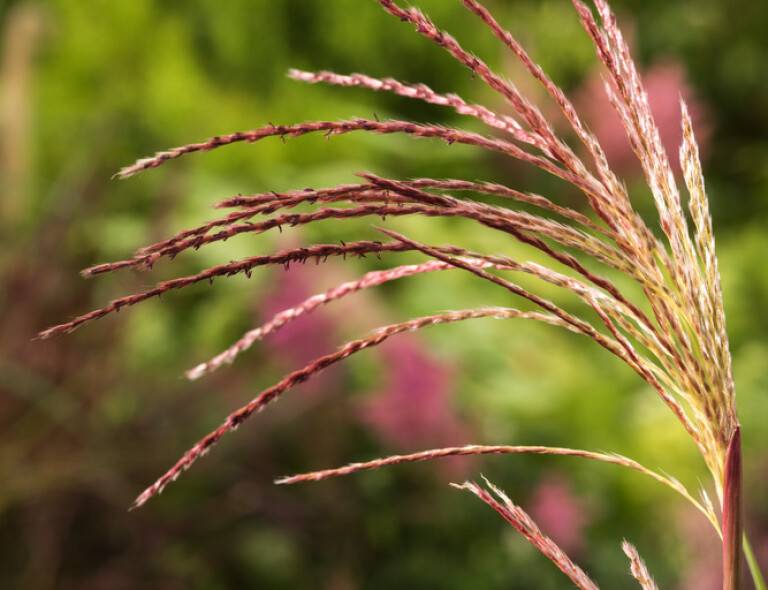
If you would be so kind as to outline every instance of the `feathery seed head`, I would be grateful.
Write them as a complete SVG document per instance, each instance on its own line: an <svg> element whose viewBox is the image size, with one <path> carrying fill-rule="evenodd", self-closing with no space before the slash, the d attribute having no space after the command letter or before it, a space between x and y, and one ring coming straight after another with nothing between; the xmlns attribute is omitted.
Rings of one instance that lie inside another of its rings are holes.
<svg viewBox="0 0 768 590"><path fill-rule="evenodd" d="M116 176L126 178L195 152L209 151L238 142L254 143L271 137L294 138L319 132L331 137L356 132L403 135L471 146L525 162L573 185L582 195L590 214L555 203L552 199L493 182L430 179L398 180L362 173L363 182L323 189L235 196L218 204L235 211L140 249L128 259L85 269L86 277L128 268L149 269L159 261L246 233L258 233L322 221L370 217L455 217L504 234L546 256L552 267L467 250L457 245L431 245L387 229L381 229L392 241L363 240L346 244L321 244L220 264L196 274L159 283L153 289L116 299L106 306L40 333L41 339L73 331L81 325L159 295L204 281L249 272L256 267L366 254L385 255L408 251L422 253L429 261L371 273L310 298L244 335L231 348L187 372L195 380L242 355L251 345L299 317L347 295L397 279L449 269L463 270L535 305L538 311L525 312L510 308L487 308L441 313L386 326L294 371L225 419L221 426L199 441L171 469L137 499L136 506L142 505L250 416L295 386L335 363L396 335L428 326L480 318L531 319L583 334L628 365L669 407L698 448L708 468L726 517L732 550L740 486L736 483L739 431L731 363L712 226L697 144L687 106L681 102L682 143L679 156L692 227L685 215L686 206L628 46L606 1L594 0L599 20L581 0L571 2L605 69L606 92L623 125L653 198L663 236L657 237L636 210L624 184L610 168L602 146L585 125L565 93L543 72L509 31L478 0L461 1L515 57L555 103L584 149L585 161L555 131L555 127L521 91L415 8L404 8L394 0L376 0L386 12L415 28L417 33L439 46L508 103L512 114L501 114L451 93L441 93L426 86L364 75L290 70L290 78L309 83L363 87L445 107L484 123L493 133L487 135L456 128L405 121L357 119L264 126L166 150L121 169ZM680 483L615 455L538 447L471 447L452 448L384 459L283 479L280 484L314 480L400 463L460 454L532 452L575 455L620 464L648 474L684 495L720 530L711 502L697 502ZM579 588L596 588L595 584L542 534L528 516L495 488L469 483L462 485L492 507L561 568ZM588 320L515 283L510 277L521 271L575 294L598 318ZM622 274L639 287L643 299L633 300L616 283L584 264L587 258ZM634 548L625 542L633 573L644 589L656 588ZM463 194L506 198L509 206L491 205ZM291 213L294 206L319 204L309 212ZM514 208L518 202L534 207L537 214Z"/></svg>

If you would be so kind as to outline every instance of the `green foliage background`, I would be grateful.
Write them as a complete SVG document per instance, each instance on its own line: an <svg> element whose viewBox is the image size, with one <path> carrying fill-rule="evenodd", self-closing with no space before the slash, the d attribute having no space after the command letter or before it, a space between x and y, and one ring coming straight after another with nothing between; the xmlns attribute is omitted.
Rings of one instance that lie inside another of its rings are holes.
<svg viewBox="0 0 768 590"><path fill-rule="evenodd" d="M21 132L1 134L6 154L29 154L21 173L1 179L0 256L0 585L4 588L416 588L425 589L566 588L568 582L478 501L447 488L448 477L433 465L411 466L300 488L273 488L273 476L394 452L353 419L352 403L386 379L387 368L376 355L360 355L342 370L342 387L311 405L301 405L301 390L251 421L157 500L138 512L125 512L132 498L223 416L290 368L264 345L221 374L194 384L179 378L184 369L225 347L255 322L279 270L172 294L53 342L28 342L36 330L160 279L277 247L278 236L244 237L159 266L151 276L124 274L84 282L76 272L91 263L124 257L143 244L209 217L211 203L232 194L346 183L361 169L398 177L425 176L499 180L576 205L578 196L544 176L467 148L394 137L353 136L269 141L187 158L125 182L108 181L119 167L163 147L268 123L377 115L474 126L448 111L361 90L303 86L284 77L288 67L357 71L414 81L503 108L493 95L438 49L383 13L373 0L0 1L0 24L7 42L22 10L33 16L33 59L21 69L28 82ZM766 437L768 330L768 231L768 86L765 81L767 4L758 0L617 0L613 5L632 27L641 64L680 59L699 98L709 106L713 132L706 168L722 270L748 464L749 525L764 553L768 530ZM617 451L668 471L695 487L705 467L671 415L629 370L588 342L547 327L487 321L424 331L418 338L455 369L457 407L479 443L548 444ZM677 587L694 561L700 544L678 524L686 510L673 495L633 474L565 459L512 457L473 461L467 474L485 474L524 504L542 476L563 473L592 514L580 562L604 588L631 587L619 542L625 536L637 544L663 588ZM593 54L567 0L487 0L555 79L573 90L595 66ZM390 285L376 296L388 322L439 309L509 302L506 294L457 272ZM531 252L470 224L436 220L395 220L387 223L430 242L457 242L526 259ZM433 18L502 71L518 76L493 38L456 1L418 1ZM293 239L306 242L376 236L369 221L308 227ZM334 341L365 332L375 325L363 315L339 325ZM333 271L350 278L382 263L353 260ZM544 293L574 310L577 304L553 289ZM643 211L651 210L641 186L632 187ZM4 62L23 58L4 43ZM19 81L7 75L2 91Z"/></svg>

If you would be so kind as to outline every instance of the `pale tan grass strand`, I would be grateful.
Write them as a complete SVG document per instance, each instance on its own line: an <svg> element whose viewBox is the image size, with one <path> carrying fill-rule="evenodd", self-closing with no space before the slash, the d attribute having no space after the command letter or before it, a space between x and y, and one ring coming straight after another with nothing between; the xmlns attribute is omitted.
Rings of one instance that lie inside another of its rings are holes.
<svg viewBox="0 0 768 590"><path fill-rule="evenodd" d="M658 590L657 585L648 571L645 563L640 556L636 548L625 539L622 544L622 548L624 552L630 560L630 570L632 575L638 582L643 590Z"/></svg>

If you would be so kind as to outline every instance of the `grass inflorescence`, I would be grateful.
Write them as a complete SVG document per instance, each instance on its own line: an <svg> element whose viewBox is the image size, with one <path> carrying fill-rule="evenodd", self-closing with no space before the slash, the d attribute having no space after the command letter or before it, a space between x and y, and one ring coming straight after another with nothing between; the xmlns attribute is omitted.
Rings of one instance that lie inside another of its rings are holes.
<svg viewBox="0 0 768 590"><path fill-rule="evenodd" d="M615 16L605 0L593 0L597 12L579 0L571 1L604 69L605 91L619 116L653 198L661 232L658 236L638 213L622 180L612 171L600 143L583 122L571 101L534 61L512 34L477 0L461 2L510 51L555 104L581 147L573 148L557 133L555 124L514 85L416 9L390 0L377 0L383 9L447 52L507 103L507 114L421 85L358 74L291 70L290 77L305 83L367 88L450 108L489 127L487 135L459 128L396 120L356 119L264 126L162 151L123 168L115 176L125 179L195 152L206 152L236 143L319 134L329 137L354 132L409 136L471 146L524 162L569 183L582 195L590 214L499 183L453 179L393 179L362 172L359 183L320 189L235 196L216 205L229 213L138 250L132 257L85 269L86 277L128 269L149 270L160 261L244 234L255 234L327 220L404 217L461 218L507 236L538 251L551 263L546 265L468 250L453 244L430 244L383 227L376 238L341 244L318 244L234 261L157 284L154 288L117 299L105 306L42 332L42 338L72 331L89 322L156 296L201 282L250 272L256 268L371 254L387 258L402 252L422 253L428 261L372 272L307 299L250 331L221 354L192 368L186 376L195 380L236 359L258 341L320 307L357 292L408 277L452 269L464 271L535 305L536 311L491 307L438 313L385 326L295 370L231 414L136 499L135 508L144 504L212 448L219 440L286 392L332 365L397 335L435 325L483 318L536 320L584 335L628 365L671 410L698 449L712 477L716 503L702 490L701 501L675 478L661 474L620 455L542 446L470 446L428 450L278 479L283 484L319 480L397 464L460 455L531 453L574 456L611 463L641 472L672 488L703 513L723 540L724 589L738 588L742 530L740 432L714 239L699 154L689 110L681 99L682 144L678 155L683 182L680 187L653 116L643 84ZM499 489L470 482L457 486L478 496L553 562L581 589L595 589L597 585ZM515 273L529 274L574 294L590 312L583 317L514 282ZM635 548L624 542L633 576L645 590L657 588ZM636 301L595 266L619 273L638 287ZM504 207L469 198L467 193L503 200ZM751 567L757 586L764 587L759 571ZM290 211L299 205L316 207L308 212Z"/></svg>

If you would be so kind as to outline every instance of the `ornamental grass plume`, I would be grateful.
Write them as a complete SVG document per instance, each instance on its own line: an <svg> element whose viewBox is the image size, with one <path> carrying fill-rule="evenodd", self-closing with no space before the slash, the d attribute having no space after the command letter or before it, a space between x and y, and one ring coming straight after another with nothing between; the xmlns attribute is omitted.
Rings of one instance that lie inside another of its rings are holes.
<svg viewBox="0 0 768 590"><path fill-rule="evenodd" d="M290 77L304 82L363 87L451 108L492 128L488 135L450 127L396 120L357 119L276 125L225 135L156 153L117 172L124 179L194 152L208 151L238 142L254 143L271 137L290 138L316 133L333 136L356 132L405 135L469 145L525 162L571 184L584 196L590 215L543 197L499 184L449 179L389 179L366 173L359 183L328 188L233 197L217 205L230 213L143 248L125 260L94 266L82 272L87 277L128 268L146 271L161 260L242 234L251 234L328 219L413 216L461 218L505 234L547 256L551 266L468 250L455 245L428 244L381 227L379 239L320 244L250 257L156 284L154 288L116 299L104 307L42 332L40 338L71 332L86 323L167 292L217 278L250 273L254 268L349 256L388 256L407 251L422 253L428 261L374 272L312 297L247 333L227 350L187 372L190 379L200 378L231 362L251 346L301 316L361 290L424 273L462 270L532 303L537 311L522 311L512 307L491 307L439 313L384 326L300 367L238 409L187 451L166 473L139 495L133 507L143 505L193 464L227 434L294 387L348 357L398 335L435 325L485 318L535 320L586 336L628 365L671 410L698 449L712 477L716 501L703 489L699 498L678 481L620 455L538 446L468 446L438 449L380 459L279 479L282 484L313 481L396 464L460 455L531 453L580 457L626 467L647 475L675 490L703 514L723 541L724 589L738 589L742 534L740 432L712 226L693 126L685 103L681 100L682 143L678 156L687 196L683 198L629 48L606 1L594 0L597 16L581 0L571 0L604 68L604 90L621 121L654 200L661 232L657 235L635 209L625 186L609 166L604 151L561 89L546 75L511 34L476 0L462 0L464 6L516 57L557 106L582 147L578 152L558 135L553 124L513 85L415 8L404 8L394 0L377 0L387 13L414 27L417 33L441 47L506 101L510 114L501 114L451 94L441 94L423 85L359 75L290 71ZM579 589L598 587L497 487L466 483L458 487L477 495L558 566ZM515 273L525 273L573 293L592 312L582 317L515 283ZM620 273L639 286L643 300L635 301L601 272L589 270L585 258ZM644 589L656 588L635 548L624 543L633 574ZM747 542L744 548L757 588L766 588ZM464 194L505 198L509 206L492 205ZM522 212L515 204L532 205L539 213ZM299 205L316 206L308 212L291 211Z"/></svg>

